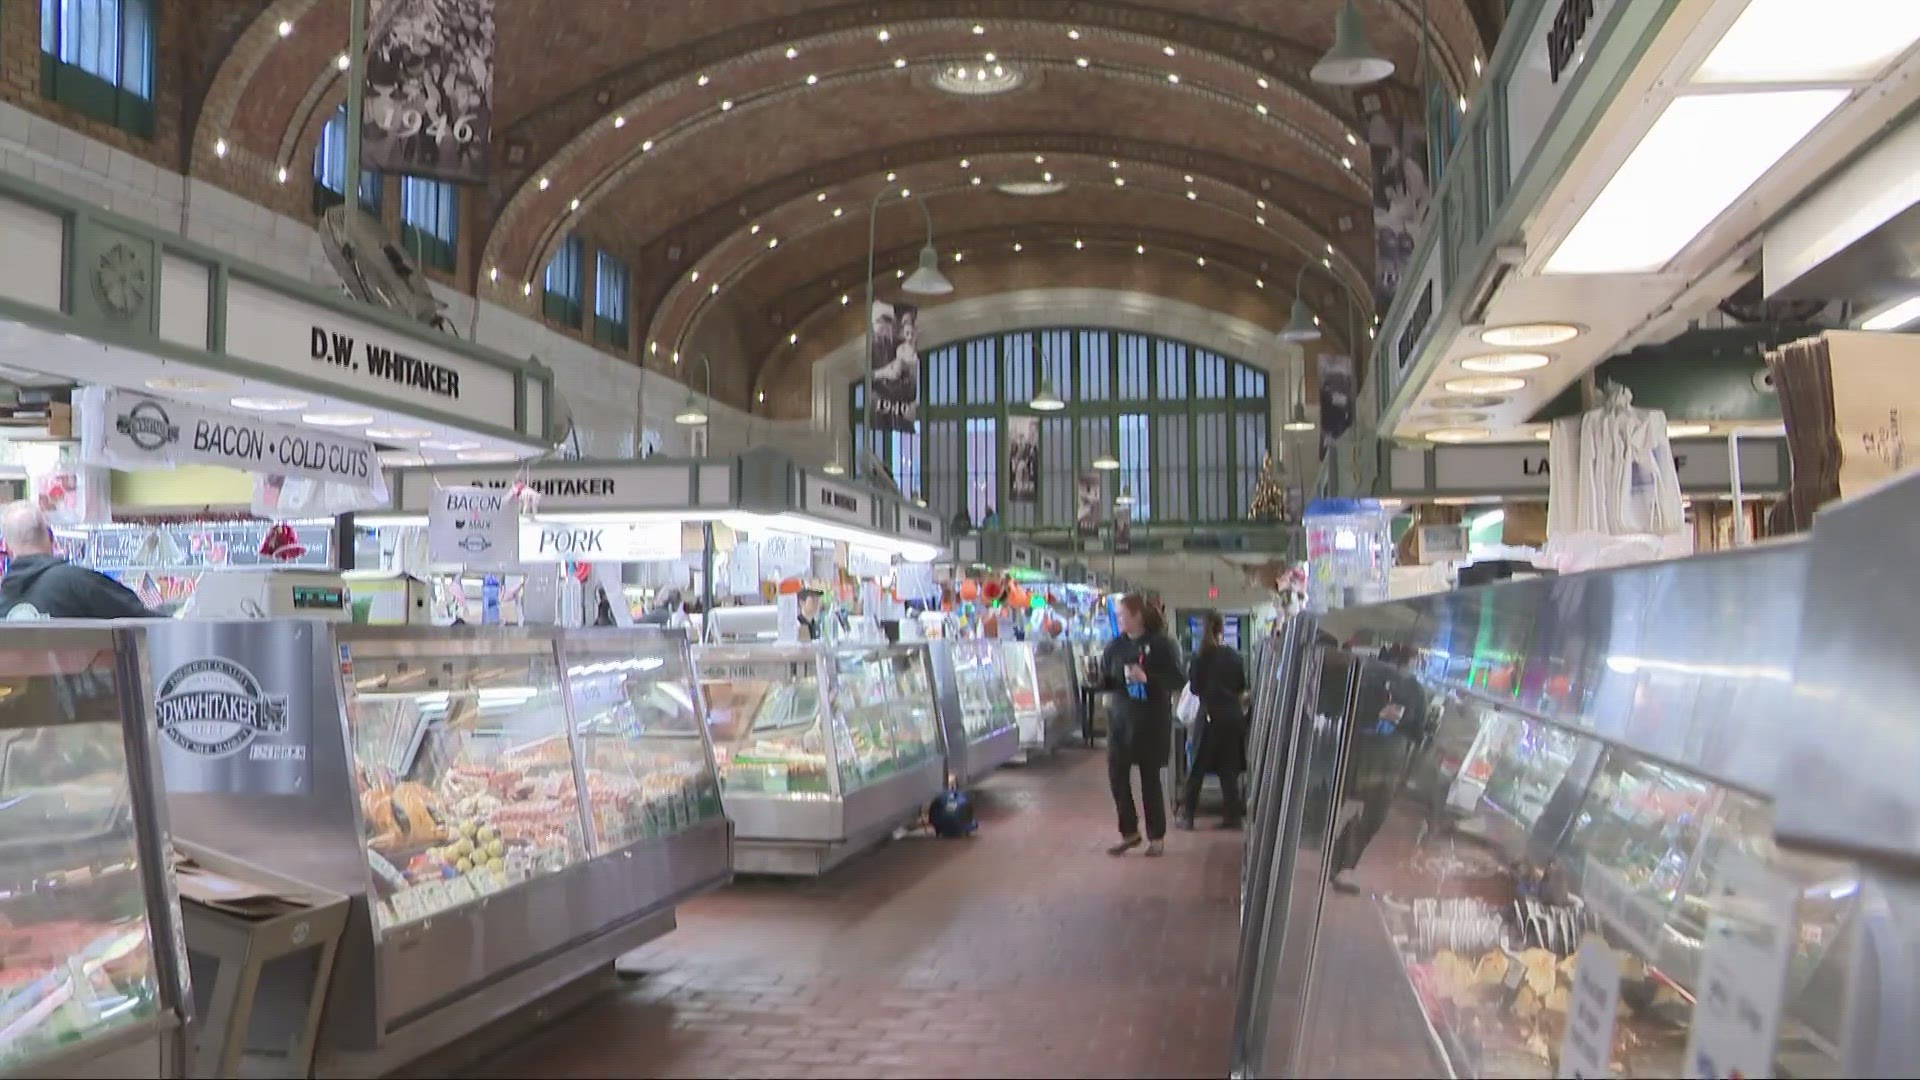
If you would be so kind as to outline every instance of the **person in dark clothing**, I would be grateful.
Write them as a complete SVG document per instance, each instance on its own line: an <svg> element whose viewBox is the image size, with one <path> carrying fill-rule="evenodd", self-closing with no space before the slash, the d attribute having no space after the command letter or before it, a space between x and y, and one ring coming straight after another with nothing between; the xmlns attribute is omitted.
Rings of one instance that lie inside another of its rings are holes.
<svg viewBox="0 0 1920 1080"><path fill-rule="evenodd" d="M29 619L99 619L156 617L132 591L110 578L88 568L71 564L57 552L54 535L45 516L35 503L13 502L0 511L0 536L11 558L4 580L0 580L0 617L10 620Z"/></svg>
<svg viewBox="0 0 1920 1080"><path fill-rule="evenodd" d="M1246 769L1245 746L1247 732L1242 701L1248 687L1245 666L1237 651L1224 644L1224 618L1214 611L1206 617L1202 642L1190 664L1189 687L1201 700L1201 718L1197 745L1181 801L1180 828L1192 829L1205 776L1210 772L1219 778L1224 804L1222 828L1239 829L1243 812L1238 776Z"/></svg>
<svg viewBox="0 0 1920 1080"><path fill-rule="evenodd" d="M822 594L819 590L806 589L799 594L798 611L798 639L802 642L813 642L820 641L822 637L822 628L820 620L822 601Z"/></svg>
<svg viewBox="0 0 1920 1080"><path fill-rule="evenodd" d="M1358 866L1362 853L1386 821L1396 793L1405 776L1412 747L1423 736L1427 701L1425 691L1408 670L1412 657L1405 651L1389 650L1381 653L1381 665L1365 664L1360 670L1361 685L1352 722L1347 797L1361 802L1361 810L1342 827L1334 843L1330 861L1331 885L1338 891L1357 894L1359 887L1344 875Z"/></svg>
<svg viewBox="0 0 1920 1080"><path fill-rule="evenodd" d="M1117 811L1121 841L1107 850L1110 855L1120 856L1143 843L1132 792L1132 771L1137 767L1141 774L1142 800L1145 809L1147 856L1161 856L1166 828L1166 801L1160 772L1171 759L1172 699L1184 683L1175 643L1165 634L1164 624L1139 595L1129 595L1121 600L1119 618L1121 633L1107 647L1100 662L1101 688L1109 693L1108 746L1109 779Z"/></svg>

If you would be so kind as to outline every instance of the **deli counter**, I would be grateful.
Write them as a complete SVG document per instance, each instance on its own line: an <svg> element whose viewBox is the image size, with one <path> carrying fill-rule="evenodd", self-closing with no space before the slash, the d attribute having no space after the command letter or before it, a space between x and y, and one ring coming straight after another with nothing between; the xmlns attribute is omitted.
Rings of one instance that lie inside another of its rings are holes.
<svg viewBox="0 0 1920 1080"><path fill-rule="evenodd" d="M1073 646L1061 641L1001 642L1007 682L1012 695L1022 749L1048 752L1080 736L1080 704Z"/></svg>
<svg viewBox="0 0 1920 1080"><path fill-rule="evenodd" d="M1914 576L1896 567L1910 552L1886 543L1890 520L1850 537L1846 513L1823 519L1810 539L1664 563L1505 584L1300 617L1286 629L1254 729L1257 767L1234 1042L1237 1077L1895 1076L1920 1068L1920 845L1898 834L1918 799L1876 795L1882 807L1813 842L1802 824L1837 793L1900 770L1908 793L1916 757L1909 698L1895 713L1867 708L1861 695L1890 693L1879 658L1914 641ZM1853 762L1854 780L1813 792L1796 738ZM1841 646L1853 650L1852 681L1809 686L1809 655L1830 663ZM1833 608L1839 578L1905 595ZM1906 523L1920 507L1920 483L1862 500L1903 499Z"/></svg>
<svg viewBox="0 0 1920 1080"><path fill-rule="evenodd" d="M314 1070L319 1075L375 1075L443 1046L612 962L617 956L673 928L675 903L730 879L730 836L683 635L649 628L574 630L491 627L373 627L303 621L146 624L169 812L175 834L229 858L354 898L324 1013Z"/></svg>
<svg viewBox="0 0 1920 1080"><path fill-rule="evenodd" d="M972 785L1001 765L1016 758L1021 748L1013 703L1004 668L1007 661L999 643L977 638L937 639L927 645L933 673L945 753L947 782L960 789Z"/></svg>
<svg viewBox="0 0 1920 1080"><path fill-rule="evenodd" d="M37 623L0 628L0 1076L184 1076L185 1026L191 1003L165 816L158 801L153 743L132 634L96 624Z"/></svg>
<svg viewBox="0 0 1920 1080"><path fill-rule="evenodd" d="M916 820L943 785L942 739L926 647L915 645L705 645L696 658L727 812L735 827L734 869L745 874L817 875L890 836L897 827Z"/></svg>

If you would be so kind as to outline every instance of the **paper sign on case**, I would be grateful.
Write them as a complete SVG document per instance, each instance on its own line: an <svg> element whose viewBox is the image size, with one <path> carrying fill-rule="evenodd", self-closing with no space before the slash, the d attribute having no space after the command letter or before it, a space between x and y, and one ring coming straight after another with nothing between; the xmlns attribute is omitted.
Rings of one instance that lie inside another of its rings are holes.
<svg viewBox="0 0 1920 1080"><path fill-rule="evenodd" d="M520 518L518 501L503 490L477 487L447 487L435 489L428 511L428 556L433 563L464 566L472 569L507 570L520 565Z"/></svg>

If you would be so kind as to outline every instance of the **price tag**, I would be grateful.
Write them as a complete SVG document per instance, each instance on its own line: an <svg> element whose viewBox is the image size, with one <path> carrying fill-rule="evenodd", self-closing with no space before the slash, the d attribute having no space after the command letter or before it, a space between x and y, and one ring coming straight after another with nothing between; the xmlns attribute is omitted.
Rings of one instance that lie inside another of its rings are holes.
<svg viewBox="0 0 1920 1080"><path fill-rule="evenodd" d="M1751 859L1730 858L1712 890L1683 1077L1719 1079L1773 1075L1775 1047L1795 929L1795 890L1791 882Z"/></svg>
<svg viewBox="0 0 1920 1080"><path fill-rule="evenodd" d="M1584 940L1577 955L1566 1029L1563 1037L1557 1075L1562 1080L1599 1080L1610 1076L1610 1059L1620 992L1620 969L1617 957L1599 934L1591 933Z"/></svg>

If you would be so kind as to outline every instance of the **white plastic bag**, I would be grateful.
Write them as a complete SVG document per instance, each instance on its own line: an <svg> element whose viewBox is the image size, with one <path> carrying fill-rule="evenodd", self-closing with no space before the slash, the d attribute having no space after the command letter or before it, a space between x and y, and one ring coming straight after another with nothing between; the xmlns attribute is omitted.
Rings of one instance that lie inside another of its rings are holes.
<svg viewBox="0 0 1920 1080"><path fill-rule="evenodd" d="M1175 708L1175 713L1180 722L1190 729L1197 724L1201 714L1201 702L1199 696L1193 692L1191 685L1184 687Z"/></svg>

